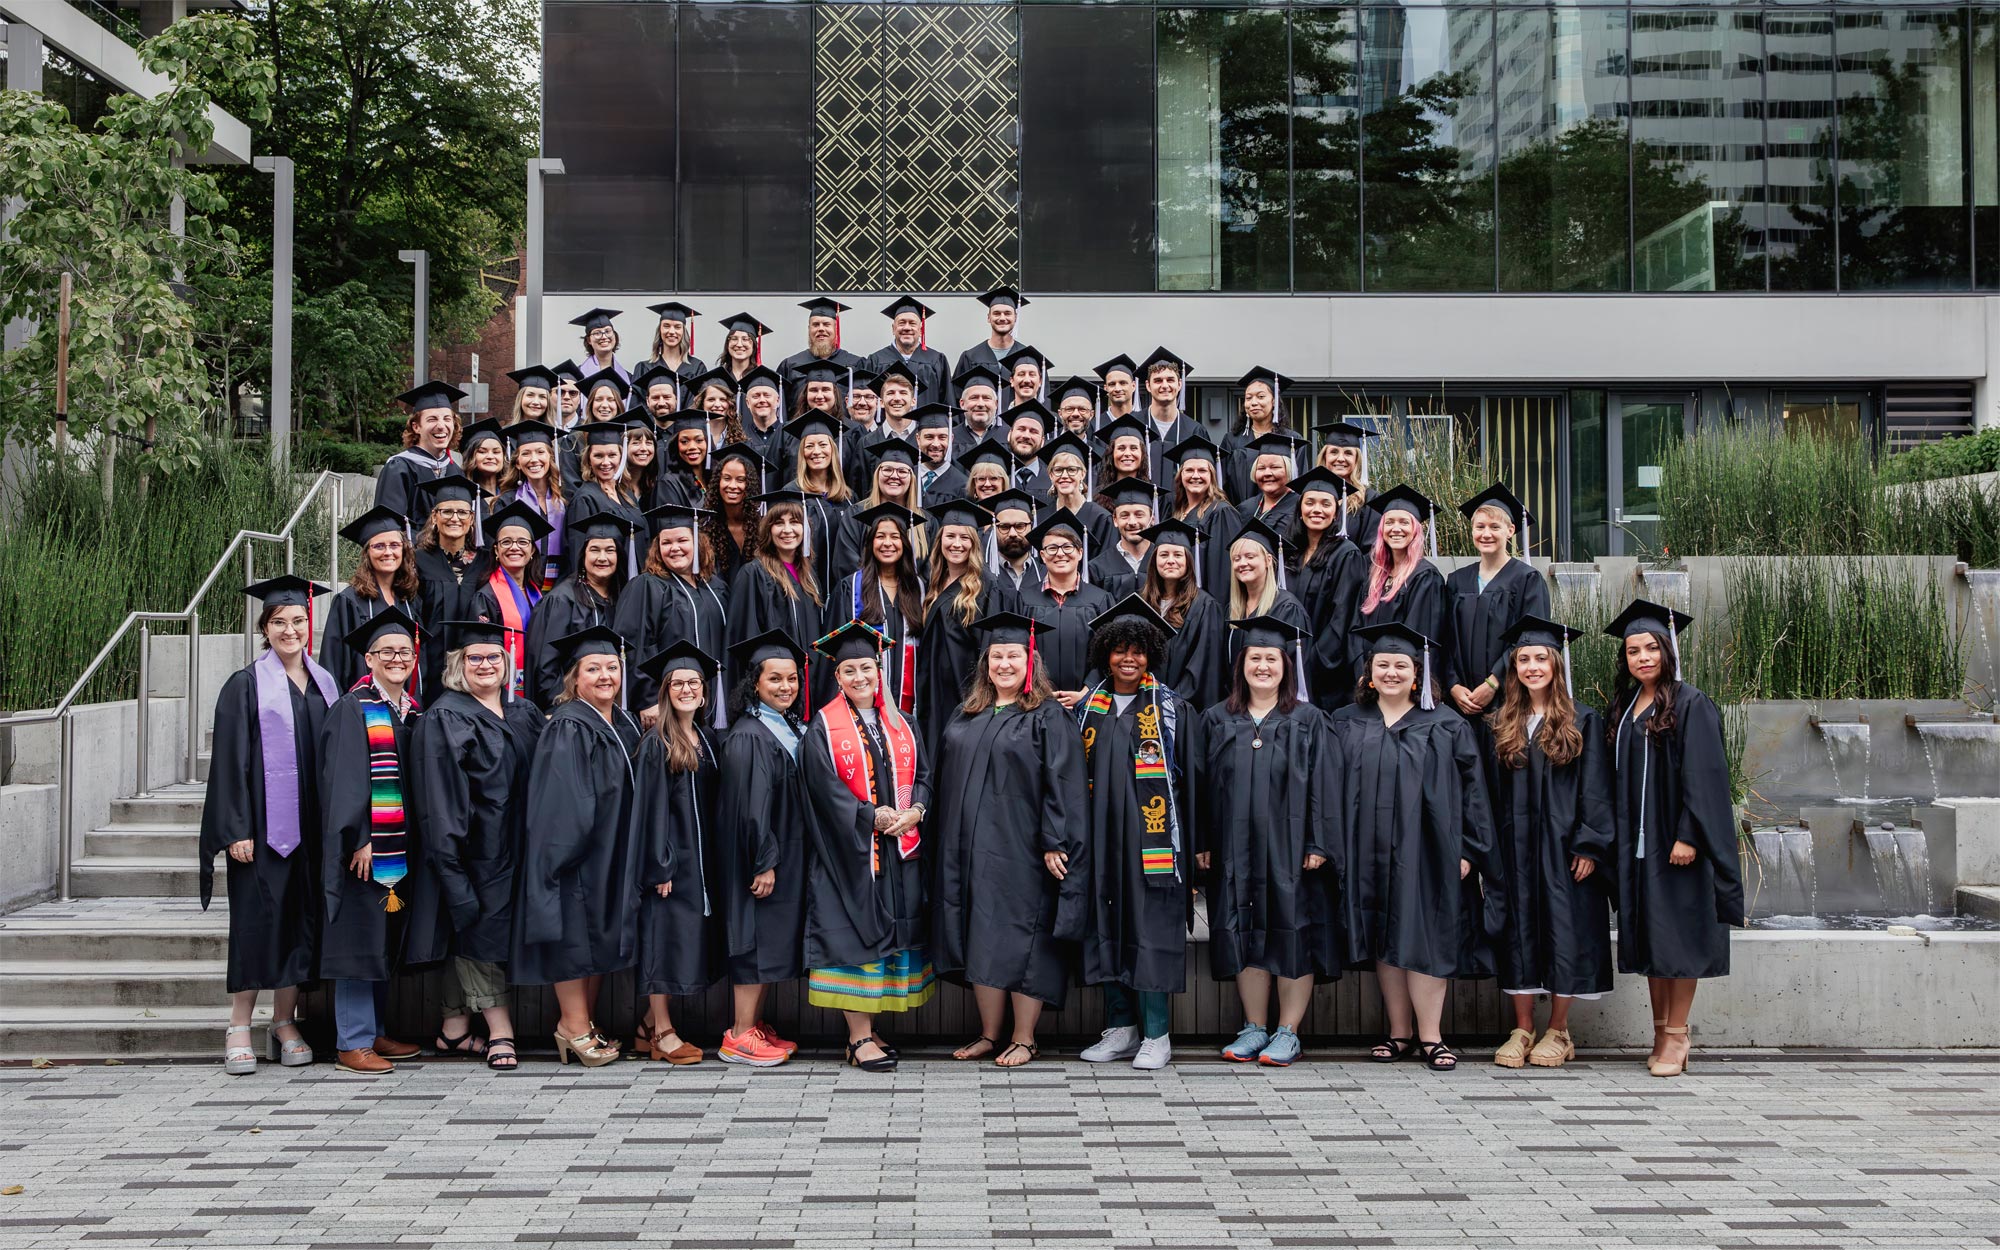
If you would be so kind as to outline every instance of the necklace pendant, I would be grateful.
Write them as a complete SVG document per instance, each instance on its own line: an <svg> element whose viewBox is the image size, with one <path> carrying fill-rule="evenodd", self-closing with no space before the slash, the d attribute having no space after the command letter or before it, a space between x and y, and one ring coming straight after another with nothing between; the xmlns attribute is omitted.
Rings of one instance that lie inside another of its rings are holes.
<svg viewBox="0 0 2000 1250"><path fill-rule="evenodd" d="M1253 737L1251 745L1253 749L1261 749L1263 742L1261 736Z"/></svg>

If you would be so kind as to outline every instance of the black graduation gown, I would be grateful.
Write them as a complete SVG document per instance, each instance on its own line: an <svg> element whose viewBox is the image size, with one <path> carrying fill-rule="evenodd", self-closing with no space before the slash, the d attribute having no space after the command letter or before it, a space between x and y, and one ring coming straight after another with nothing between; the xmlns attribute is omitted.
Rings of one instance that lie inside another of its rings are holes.
<svg viewBox="0 0 2000 1250"><path fill-rule="evenodd" d="M754 711L738 717L724 736L717 806L721 837L716 860L729 977L733 984L772 984L802 976L807 868L806 842L807 804L799 765ZM765 871L774 871L773 890L762 900L751 895L752 878Z"/></svg>
<svg viewBox="0 0 2000 1250"><path fill-rule="evenodd" d="M1077 711L1084 733L1096 735L1085 768L1089 781L1086 864L1089 881L1089 911L1082 936L1082 980L1086 985L1118 984L1139 992L1177 993L1186 988L1188 931L1191 920L1193 856L1206 848L1202 836L1202 813L1195 796L1195 778L1202 751L1200 714L1170 689L1161 688L1162 734L1166 736L1165 704L1175 704L1178 739L1169 751L1169 783L1180 825L1180 849L1172 878L1150 878L1143 872L1143 850L1168 844L1166 832L1148 834L1133 773L1139 715L1150 703L1142 690L1124 712L1084 716L1081 703Z"/></svg>
<svg viewBox="0 0 2000 1250"><path fill-rule="evenodd" d="M1229 634L1223 606L1210 596L1196 593L1176 635L1168 640L1159 679L1184 696L1196 708L1205 710L1226 696L1232 681L1228 648Z"/></svg>
<svg viewBox="0 0 2000 1250"><path fill-rule="evenodd" d="M1281 977L1338 977L1345 947L1339 930L1343 838L1341 792L1342 769L1337 742L1323 712L1302 701L1289 714L1269 713L1260 727L1248 713L1233 714L1222 704L1204 712L1197 790L1207 805L1202 823L1206 850L1213 856L1205 890L1210 924L1209 960L1213 977L1229 980L1247 966ZM1327 863L1309 872L1302 867L1307 854L1323 855Z"/></svg>
<svg viewBox="0 0 2000 1250"><path fill-rule="evenodd" d="M917 482L927 508L936 501L965 497L969 488L967 475L955 465L948 464L943 468L935 470L920 465L917 471ZM924 482L925 475L932 472L937 473L926 486Z"/></svg>
<svg viewBox="0 0 2000 1250"><path fill-rule="evenodd" d="M1367 593L1365 572L1353 616L1348 644L1349 662L1358 680L1367 674L1368 655L1366 643L1352 632L1363 627L1395 622L1404 624L1436 643L1441 643L1445 605L1444 578L1433 563L1424 558L1394 597L1379 603L1373 613L1363 611ZM1434 650L1432 654L1432 678L1441 684L1440 654ZM1449 700L1440 699L1440 708Z"/></svg>
<svg viewBox="0 0 2000 1250"><path fill-rule="evenodd" d="M1487 916L1497 914L1502 890L1484 774L1470 728L1458 714L1443 707L1410 709L1394 727L1386 726L1377 706L1350 705L1332 716L1349 785L1343 826L1347 839L1343 931L1348 942L1347 965L1360 968L1378 961L1438 978L1492 975ZM1472 871L1461 881L1459 860L1470 862ZM1481 878L1489 895L1482 903Z"/></svg>
<svg viewBox="0 0 2000 1250"><path fill-rule="evenodd" d="M633 965L636 951L638 889L633 824L633 758L640 735L638 724L621 708L614 710L612 724L582 699L557 706L540 737L528 778L526 820L520 854L510 977L515 983L541 985L615 972Z"/></svg>
<svg viewBox="0 0 2000 1250"><path fill-rule="evenodd" d="M1145 556L1141 558L1140 569L1134 569L1115 544L1102 548L1092 545L1093 557L1089 566L1089 581L1110 595L1114 603L1140 588Z"/></svg>
<svg viewBox="0 0 2000 1250"><path fill-rule="evenodd" d="M421 530L428 517L428 509L418 513L419 502L423 497L416 488L421 484L449 474L457 469L456 457L448 451L442 461L429 461L421 451L411 448L391 456L377 475L373 502L375 506L387 507L407 518L413 532Z"/></svg>
<svg viewBox="0 0 2000 1250"><path fill-rule="evenodd" d="M1175 466L1166 457L1166 453L1181 442L1197 433L1199 428L1191 418L1184 413L1177 416L1163 436L1146 403L1146 392L1142 381L1139 389L1142 406L1134 409L1135 413L1146 424L1148 462L1150 479L1156 483L1168 484L1172 482ZM1227 490L1226 483L1218 478L1217 490Z"/></svg>
<svg viewBox="0 0 2000 1250"><path fill-rule="evenodd" d="M439 622L477 619L479 594L494 566L490 555L475 551L467 561L454 561L438 548L419 548L414 556L419 576L419 622ZM421 679L417 688L430 702L445 690L441 679L450 639L444 637L432 638L427 635L421 640Z"/></svg>
<svg viewBox="0 0 2000 1250"><path fill-rule="evenodd" d="M1276 591L1271 605L1266 614L1289 625L1302 629L1311 629L1309 614L1299 599L1288 589L1281 589ZM1231 629L1228 635L1227 658L1228 671L1233 674L1235 660L1244 648L1245 642L1241 631ZM1310 641L1300 644L1309 653ZM1296 652L1293 663L1297 664Z"/></svg>
<svg viewBox="0 0 2000 1250"><path fill-rule="evenodd" d="M999 364L999 355L985 338L960 352L950 375L955 379L973 365L982 365L1000 375L1003 388L1008 374ZM1005 349L1011 353L1020 343L1015 339ZM949 402L957 404L957 386L953 384L953 397Z"/></svg>
<svg viewBox="0 0 2000 1250"><path fill-rule="evenodd" d="M1094 499L1086 498L1080 506L1071 510L1084 527L1090 554L1093 562L1100 556L1109 552L1120 539L1112 513Z"/></svg>
<svg viewBox="0 0 2000 1250"><path fill-rule="evenodd" d="M637 501L614 500L594 480L578 486L570 496L565 521L565 535L576 534L580 526L591 516L607 512L614 513L634 527L632 542L635 555L642 553L650 526L644 515L643 496ZM572 554L572 567L581 552L581 540L577 541L578 550Z"/></svg>
<svg viewBox="0 0 2000 1250"><path fill-rule="evenodd" d="M316 623L320 641L318 661L334 678L336 690L344 694L367 674L365 658L346 644L345 639L348 634L373 617L386 606L383 599L363 597L350 586L343 586L333 596L324 619ZM425 620L422 596L418 594L408 599L397 600L394 605L411 615L422 629Z"/></svg>
<svg viewBox="0 0 2000 1250"><path fill-rule="evenodd" d="M918 743L910 802L897 804L885 739L878 744L857 712L859 737L870 758L874 792L868 800L856 798L837 773L822 712L806 726L798 759L807 806L808 874L803 960L809 969L876 964L897 951L922 948L927 924L924 902L925 846L905 860L895 839L877 836L874 826L876 808L931 804L930 766Z"/></svg>
<svg viewBox="0 0 2000 1250"><path fill-rule="evenodd" d="M657 733L645 733L635 766L634 839L639 858L637 989L640 994L699 995L724 974L723 901L720 892L716 746L705 729L696 725L701 745L700 763L693 773L671 773L667 766L667 747ZM656 887L669 882L673 887L668 897L660 898Z"/></svg>
<svg viewBox="0 0 2000 1250"><path fill-rule="evenodd" d="M1257 519L1280 535L1288 535L1298 514L1300 496L1299 492L1288 489L1273 506L1268 507L1261 493L1257 492L1239 502L1236 509L1240 517L1246 520Z"/></svg>
<svg viewBox="0 0 2000 1250"><path fill-rule="evenodd" d="M728 585L711 579L695 582L676 574L661 575L648 573L628 583L618 597L611 626L624 639L631 664L627 679L628 705L636 712L655 706L659 696L658 682L638 668L640 661L681 640L692 641L720 662L728 645ZM702 719L711 724L719 692L713 689L708 692L710 704Z"/></svg>
<svg viewBox="0 0 2000 1250"><path fill-rule="evenodd" d="M810 562L815 580L822 591L861 567L861 546L859 528L850 520L855 507L852 503L833 501L823 496L809 493L802 505L810 533ZM800 489L796 480L786 484L788 489Z"/></svg>
<svg viewBox="0 0 2000 1250"><path fill-rule="evenodd" d="M1219 500L1200 516L1189 513L1179 518L1202 532L1198 557L1201 563L1201 580L1203 590L1226 606L1229 600L1231 572L1229 549L1242 530L1243 516L1234 507Z"/></svg>
<svg viewBox="0 0 2000 1250"><path fill-rule="evenodd" d="M449 690L426 710L413 733L413 769L417 806L423 814L426 843L460 957L503 964L511 954L517 853L524 835L529 768L545 723L541 711L524 699L503 703L503 715L496 716L470 694Z"/></svg>
<svg viewBox="0 0 2000 1250"><path fill-rule="evenodd" d="M526 684L527 696L541 707L550 708L562 690L565 673L555 642L573 633L597 625L611 625L615 601L599 596L581 576L572 575L556 585L535 606L528 624L525 648L528 670ZM636 658L628 654L628 661L636 663Z"/></svg>
<svg viewBox="0 0 2000 1250"><path fill-rule="evenodd" d="M917 716L928 758L939 761L946 728L969 692L983 654L983 632L971 629L964 621L956 604L958 582L954 579L929 607L919 640L917 671ZM1011 610L1014 595L989 578L984 578L974 621L996 612Z"/></svg>
<svg viewBox="0 0 2000 1250"><path fill-rule="evenodd" d="M320 812L317 785L318 743L328 709L316 684L290 688L301 842L288 856L280 856L267 843L262 745L254 666L239 670L225 681L216 703L210 776L203 803L199 849L201 901L205 911L212 896L214 861L233 843L247 838L255 844L251 864L225 859L229 925L226 988L229 992L285 988L314 979L322 910L320 888Z"/></svg>
<svg viewBox="0 0 2000 1250"><path fill-rule="evenodd" d="M1589 706L1576 705L1577 728L1582 733L1582 753L1567 765L1553 765L1531 737L1522 768L1495 767L1496 850L1505 884L1496 951L1500 987L1507 990L1541 990L1560 995L1605 993L1613 988L1609 914L1615 867L1610 861L1615 834L1611 805L1611 774L1601 718ZM1569 867L1574 855L1594 860L1598 869L1582 882L1575 881Z"/></svg>
<svg viewBox="0 0 2000 1250"><path fill-rule="evenodd" d="M822 606L809 597L802 586L794 583L789 597L760 562L750 561L738 571L730 587L727 617L727 638L729 647L773 629L781 631L806 653L810 668L814 640L819 637ZM731 658L729 681L732 690L745 674Z"/></svg>
<svg viewBox="0 0 2000 1250"><path fill-rule="evenodd" d="M823 361L842 370L866 368L864 358L841 348L835 348L829 357L815 357L809 350L802 350L783 359L777 366L787 404L786 412L799 413L805 411L803 400L803 381L799 373L806 367ZM839 384L844 392L847 383L843 377Z"/></svg>
<svg viewBox="0 0 2000 1250"><path fill-rule="evenodd" d="M1448 692L1454 684L1475 688L1489 676L1504 677L1510 653L1500 637L1526 614L1548 618L1550 598L1546 581L1525 559L1510 559L1483 591L1479 588L1477 563L1461 566L1446 577L1447 609L1444 620L1442 688Z"/></svg>
<svg viewBox="0 0 2000 1250"><path fill-rule="evenodd" d="M724 588L724 599L728 599L727 588L733 585L736 574L749 560L743 547L729 530L726 524L718 523L717 530L719 537L712 540L714 565L710 575ZM757 519L753 511L749 519L749 535L754 542Z"/></svg>
<svg viewBox="0 0 2000 1250"><path fill-rule="evenodd" d="M319 788L322 827L320 873L324 906L319 972L323 978L384 981L401 966L433 962L447 953L440 945L445 924L436 879L426 853L412 767L411 734L419 714L414 708L404 717L392 718L405 814L406 876L394 889L403 906L393 927L385 905L388 889L374 880L360 880L349 867L354 854L370 841L372 780L364 712L356 692L348 692L329 709L322 731L319 753Z"/></svg>
<svg viewBox="0 0 2000 1250"><path fill-rule="evenodd" d="M1111 596L1101 588L1083 582L1060 603L1045 590L1038 574L1031 580L1025 577L1017 595L1015 610L1053 627L1036 636L1035 662L1045 666L1051 686L1056 690L1081 690L1087 673L1091 622L1114 604Z"/></svg>
<svg viewBox="0 0 2000 1250"><path fill-rule="evenodd" d="M916 403L920 404L930 402L951 403L949 364L944 355L936 349L923 346L906 359L893 342L868 356L864 364L869 371L879 374L893 364L904 363L917 379Z"/></svg>
<svg viewBox="0 0 2000 1250"><path fill-rule="evenodd" d="M905 676L902 644L910 634L909 623L896 603L877 592L872 605L865 587L862 592L862 618L884 631L893 644L882 652L885 700L899 701L906 682L920 683L911 687L912 699L919 694L923 664L921 622L916 628L919 645L915 673ZM823 636L858 617L853 607L857 573L837 583L820 611L820 632ZM833 679L834 664L829 662L815 670L816 686L813 705L816 709L832 698L838 684ZM922 590L919 585L916 592L920 598Z"/></svg>
<svg viewBox="0 0 2000 1250"><path fill-rule="evenodd" d="M944 730L936 783L937 807L925 830L932 871L932 960L936 972L960 984L985 986L1028 995L1060 1010L1066 994L1071 943L1083 937L1088 911L1089 849L1083 826L1088 802L1080 739L1060 704L1047 699L1032 712L1009 706L970 717L956 712ZM1060 883L1047 871L1043 855L1052 851L1068 855L1068 876Z"/></svg>
<svg viewBox="0 0 2000 1250"><path fill-rule="evenodd" d="M1358 546L1366 558L1372 553L1379 531L1380 513L1366 505L1376 497L1377 491L1349 491L1344 515L1336 513L1336 527Z"/></svg>
<svg viewBox="0 0 2000 1250"><path fill-rule="evenodd" d="M1729 971L1730 936L1727 926L1745 924L1742 876L1720 712L1705 694L1683 681L1674 689L1675 728L1657 741L1625 715L1620 718L1614 756L1614 807L1617 830L1618 970L1648 976L1693 978L1723 976ZM1672 866L1668 856L1675 839L1696 847L1696 860L1688 866ZM1655 708L1639 718L1649 723Z"/></svg>
<svg viewBox="0 0 2000 1250"><path fill-rule="evenodd" d="M1291 588L1304 606L1313 635L1306 647L1312 701L1328 713L1350 703L1357 683L1350 638L1358 606L1365 592L1367 571L1366 557L1352 542L1332 537L1331 531L1313 560L1292 572Z"/></svg>
<svg viewBox="0 0 2000 1250"><path fill-rule="evenodd" d="M1249 500L1258 493L1251 477L1251 471L1258 456L1265 453L1248 451L1248 445L1256 436L1245 428L1226 435L1222 445L1226 466L1223 471L1226 488L1231 498L1238 501ZM1312 442L1307 440L1296 443L1292 452L1293 470L1291 476L1296 477L1314 467L1315 461ZM1272 432L1297 435L1298 431L1278 424Z"/></svg>

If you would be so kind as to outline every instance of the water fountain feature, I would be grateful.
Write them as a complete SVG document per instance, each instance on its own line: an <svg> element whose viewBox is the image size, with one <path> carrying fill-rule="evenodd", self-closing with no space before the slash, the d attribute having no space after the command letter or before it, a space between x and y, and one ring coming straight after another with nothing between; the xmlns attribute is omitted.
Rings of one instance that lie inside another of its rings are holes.
<svg viewBox="0 0 2000 1250"><path fill-rule="evenodd" d="M1930 773L1933 797L1986 795L2000 777L2000 726L1991 715L1980 714L1972 717L1950 719L1906 718L1906 723L1919 737Z"/></svg>
<svg viewBox="0 0 2000 1250"><path fill-rule="evenodd" d="M1922 830L1898 826L1885 821L1879 827L1863 830L1885 912L1894 917L1930 916L1935 907L1927 842Z"/></svg>
<svg viewBox="0 0 2000 1250"><path fill-rule="evenodd" d="M1813 716L1811 723L1819 730L1833 776L1838 802L1869 803L1869 769L1872 747L1871 727L1865 717L1853 722L1822 721Z"/></svg>
<svg viewBox="0 0 2000 1250"><path fill-rule="evenodd" d="M1812 833L1809 829L1780 827L1753 831L1752 840L1759 872L1756 879L1746 883L1753 898L1751 910L1760 917L1814 917L1817 913L1817 879Z"/></svg>
<svg viewBox="0 0 2000 1250"><path fill-rule="evenodd" d="M1995 683L1984 688L1984 704L1991 707L2000 701L2000 569L1966 569L1961 572L1967 583L1970 600L1968 639L1976 639L1976 648L1968 658L1974 661L1973 672L1982 672ZM1984 669L1976 667L1979 660L1984 660Z"/></svg>

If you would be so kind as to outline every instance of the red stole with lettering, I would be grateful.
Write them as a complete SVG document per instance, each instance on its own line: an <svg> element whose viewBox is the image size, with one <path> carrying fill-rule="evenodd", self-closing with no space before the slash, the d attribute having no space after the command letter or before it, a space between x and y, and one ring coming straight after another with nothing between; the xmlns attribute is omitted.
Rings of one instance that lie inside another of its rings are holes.
<svg viewBox="0 0 2000 1250"><path fill-rule="evenodd" d="M837 695L820 711L833 763L840 778L855 798L872 806L877 803L871 757L867 749L863 731L848 699ZM907 720L892 707L880 706L877 713L888 744L894 806L899 809L908 807L912 799L916 765L916 740ZM903 860L917 855L921 841L920 827L913 827L898 836L898 851ZM879 874L879 852L871 864L871 870Z"/></svg>

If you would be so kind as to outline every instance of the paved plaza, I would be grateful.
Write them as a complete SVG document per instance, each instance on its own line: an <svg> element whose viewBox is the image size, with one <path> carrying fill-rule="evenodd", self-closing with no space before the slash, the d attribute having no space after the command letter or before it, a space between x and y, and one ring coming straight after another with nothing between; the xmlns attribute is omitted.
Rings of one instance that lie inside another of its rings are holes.
<svg viewBox="0 0 2000 1250"><path fill-rule="evenodd" d="M1686 1079L1650 1079L1635 1056L1592 1056L1559 1071L1502 1072L1478 1061L1451 1075L1368 1064L1346 1051L1282 1071L1240 1067L1183 1055L1160 1075L1047 1060L1015 1073L907 1054L902 1071L884 1078L812 1060L756 1074L713 1062L682 1069L628 1062L590 1072L535 1060L509 1077L456 1061L419 1062L377 1081L321 1067L229 1079L209 1063L0 1069L0 1185L24 1190L0 1199L0 1245L16 1248L92 1245L346 1247L657 1245L665 1247L1388 1246L1960 1247L2000 1245L2000 1054L1698 1054Z"/></svg>

